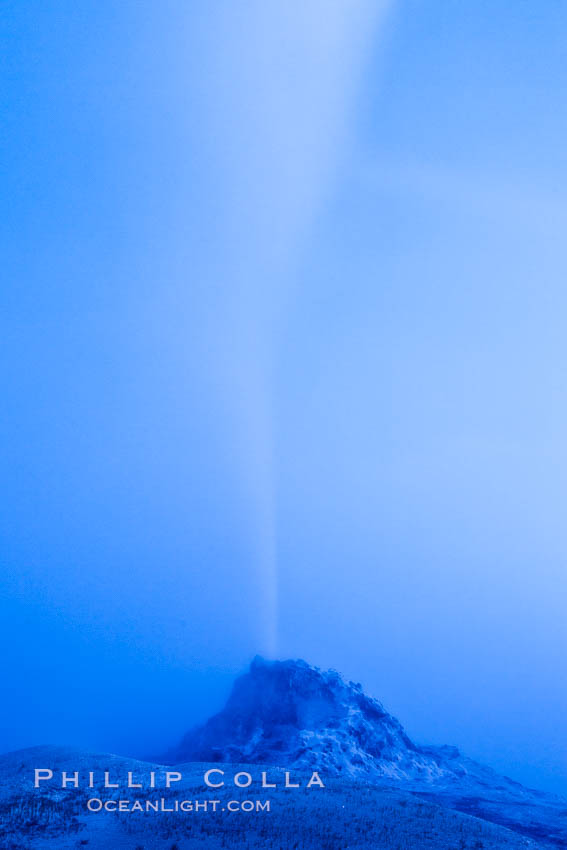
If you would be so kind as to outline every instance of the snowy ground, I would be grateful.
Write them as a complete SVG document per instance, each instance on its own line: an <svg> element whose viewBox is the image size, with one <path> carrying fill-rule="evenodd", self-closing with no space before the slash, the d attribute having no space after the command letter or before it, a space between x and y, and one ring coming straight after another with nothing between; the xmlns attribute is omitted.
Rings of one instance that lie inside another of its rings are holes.
<svg viewBox="0 0 567 850"><path fill-rule="evenodd" d="M126 789L127 771L145 780L154 769L159 786L166 768L106 754L92 754L60 748L37 748L0 756L0 847L4 850L77 850L82 847L88 850L181 850L229 848L272 848L276 850L331 850L365 848L401 850L528 850L546 846L506 828L420 798L408 792L338 779L326 780L326 788L284 789L284 771L270 768L270 777L279 783L277 789L262 789L257 781L249 788L235 789L231 778L238 770L247 770L255 777L261 777L261 766L220 765L229 781L226 789L208 790L202 781L205 769L219 765L190 764L175 768L183 773L183 781L171 789ZM163 798L170 807L176 800L220 800L216 812L135 812L89 813L85 804L89 798L137 800ZM95 788L61 789L60 782L48 783L39 790L33 788L34 767L51 767L57 777L58 770L95 772ZM229 800L241 801L270 800L270 811L229 812L225 809ZM104 770L123 777L120 789L103 789Z"/></svg>

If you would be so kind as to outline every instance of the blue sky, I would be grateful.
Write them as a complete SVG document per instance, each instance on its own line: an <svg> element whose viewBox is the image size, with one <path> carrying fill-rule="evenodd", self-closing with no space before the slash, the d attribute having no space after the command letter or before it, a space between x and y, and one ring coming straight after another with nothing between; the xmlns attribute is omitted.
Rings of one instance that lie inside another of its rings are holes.
<svg viewBox="0 0 567 850"><path fill-rule="evenodd" d="M257 652L338 667L384 701L418 740L453 743L522 781L567 790L565 501L567 486L564 289L567 206L564 97L567 14L560 2L361 2L124 3L6 3L2 75L7 129L2 138L3 352L1 593L4 664L12 687L3 707L1 749L59 740L122 752L156 752L221 704L231 680Z"/></svg>

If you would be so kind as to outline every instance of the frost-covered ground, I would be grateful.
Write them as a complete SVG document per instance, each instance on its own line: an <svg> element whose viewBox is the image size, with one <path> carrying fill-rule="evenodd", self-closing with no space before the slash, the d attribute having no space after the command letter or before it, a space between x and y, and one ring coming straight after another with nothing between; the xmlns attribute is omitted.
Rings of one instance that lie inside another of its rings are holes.
<svg viewBox="0 0 567 850"><path fill-rule="evenodd" d="M351 780L329 779L325 788L284 789L284 770L267 767L269 780L278 783L277 789L261 789L260 782L262 766L221 765L228 781L226 789L209 790L203 783L204 770L219 764L189 764L178 767L184 780L168 791L163 788L126 789L127 772L147 783L151 770L156 772L156 785L161 786L165 767L109 755L88 753L69 749L46 747L20 751L0 757L0 815L2 827L1 850L76 850L83 847L87 850L192 850L196 848L269 848L285 850L331 850L363 848L410 850L532 850L543 845L503 827L452 810L397 789L377 787ZM220 800L217 812L88 813L85 802L92 797L104 799L164 799L169 807L177 800ZM61 789L58 774L62 769L70 773L78 770L86 780L88 771L95 772L94 788ZM229 800L270 800L272 810L255 812L222 812ZM52 768L56 781L44 783L38 791L33 786L35 767ZM246 769L256 780L250 788L236 789L232 783L234 773ZM104 770L110 771L110 782L120 776L121 788L104 790Z"/></svg>
<svg viewBox="0 0 567 850"><path fill-rule="evenodd" d="M178 746L154 763L63 748L43 747L4 755L0 760L0 848L10 850L70 849L185 850L192 848L267 848L291 850L333 850L364 848L380 850L500 850L526 848L567 849L567 800L525 787L464 756L456 748L423 746L411 741L400 722L356 683L346 681L335 671L322 671L301 661L268 662L257 657L246 674L238 678L225 707L205 723L189 731ZM88 799L127 800L126 811L88 812ZM160 806L167 810L184 801L201 802L201 811L143 811L146 799ZM225 770L226 788L208 789L203 780L207 768ZM270 803L270 811L229 811L232 802ZM51 768L55 781L34 789L34 768ZM61 789L61 772L80 773L81 787ZM243 769L255 778L249 788L236 788L230 779ZM164 775L167 770L182 772L184 780L164 790ZM313 770L319 773L327 787L304 787ZM301 788L284 788L286 770ZM103 788L105 770L111 783L120 780L120 788ZM263 770L276 788L261 788ZM129 771L134 783L142 781L144 788L127 788ZM217 800L216 811L211 802L204 812L203 802ZM156 788L149 787L152 771ZM93 788L87 787L91 770Z"/></svg>
<svg viewBox="0 0 567 850"><path fill-rule="evenodd" d="M397 718L393 717L378 700L364 693L359 684L347 681L334 670L323 671L300 660L272 661L255 658L247 672L236 680L225 707L203 724L189 731L177 747L164 757L172 762L184 760L276 764L294 769L313 769L346 782L364 783L414 793L426 800L500 824L554 847L567 848L567 800L528 788L471 759L452 746L425 746L412 741Z"/></svg>

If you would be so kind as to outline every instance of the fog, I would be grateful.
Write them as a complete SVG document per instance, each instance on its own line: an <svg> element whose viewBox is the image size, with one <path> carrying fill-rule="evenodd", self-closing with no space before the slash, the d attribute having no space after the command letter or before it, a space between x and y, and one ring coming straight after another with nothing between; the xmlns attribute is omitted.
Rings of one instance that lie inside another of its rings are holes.
<svg viewBox="0 0 567 850"><path fill-rule="evenodd" d="M163 752L193 723L220 707L234 678L257 652L338 668L384 702L418 741L453 744L527 784L567 791L565 650L566 538L563 514L567 483L563 223L567 207L563 115L565 14L545 1L536 16L508 2L496 2L489 17L473 2L451 11L426 3L310 2L299 4L136 4L31 3L5 15L8 134L3 144L3 359L1 591L4 681L10 684L2 709L1 750L41 743L65 743L135 755Z"/></svg>

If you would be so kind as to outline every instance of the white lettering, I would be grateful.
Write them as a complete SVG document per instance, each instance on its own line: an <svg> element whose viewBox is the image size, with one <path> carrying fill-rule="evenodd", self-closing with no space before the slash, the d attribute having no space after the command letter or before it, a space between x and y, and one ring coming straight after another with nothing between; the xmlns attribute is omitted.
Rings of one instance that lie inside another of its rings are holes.
<svg viewBox="0 0 567 850"><path fill-rule="evenodd" d="M224 779L217 783L210 781L210 777L212 773L217 773L224 776L224 771L219 769L209 769L204 775L204 780L207 786L214 788L222 787L224 784Z"/></svg>
<svg viewBox="0 0 567 850"><path fill-rule="evenodd" d="M166 775L166 788L170 788L172 782L179 782L182 778L182 774L178 772L166 772L165 777Z"/></svg>
<svg viewBox="0 0 567 850"><path fill-rule="evenodd" d="M49 769L35 769L35 776L34 787L37 788L39 787L39 782L47 780L53 778L53 771Z"/></svg>

